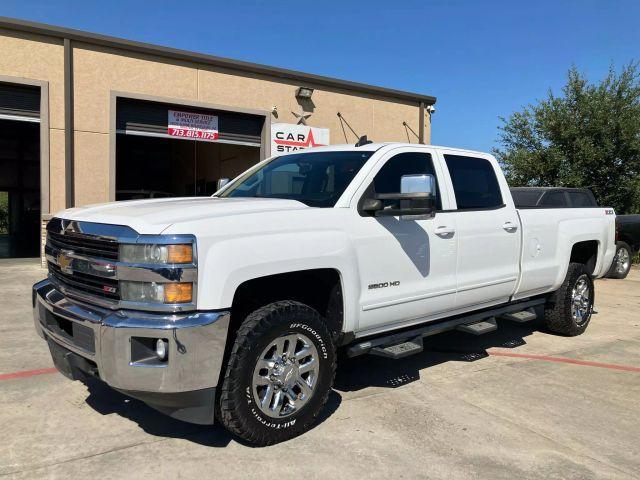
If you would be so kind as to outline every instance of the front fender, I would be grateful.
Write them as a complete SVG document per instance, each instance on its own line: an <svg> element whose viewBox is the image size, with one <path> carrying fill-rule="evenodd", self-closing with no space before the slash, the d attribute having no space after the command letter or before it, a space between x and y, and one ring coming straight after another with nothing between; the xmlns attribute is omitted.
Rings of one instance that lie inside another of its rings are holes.
<svg viewBox="0 0 640 480"><path fill-rule="evenodd" d="M241 284L249 280L276 274L314 269L327 268L337 270L341 279L344 303L344 331L352 331L356 323L358 310L356 304L360 289L355 252L347 235L341 231L313 231L311 232L290 232L274 233L231 238L208 242L206 239L199 243L199 269L198 308L203 310L231 308L236 290Z"/></svg>

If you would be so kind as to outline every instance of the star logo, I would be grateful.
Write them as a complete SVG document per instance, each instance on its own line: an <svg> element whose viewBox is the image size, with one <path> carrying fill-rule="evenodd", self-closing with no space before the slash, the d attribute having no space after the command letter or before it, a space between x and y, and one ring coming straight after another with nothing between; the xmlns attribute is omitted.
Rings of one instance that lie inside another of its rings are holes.
<svg viewBox="0 0 640 480"><path fill-rule="evenodd" d="M306 120L313 114L302 111L300 114L294 112L290 112L298 119L296 124L301 125L305 125L306 127Z"/></svg>

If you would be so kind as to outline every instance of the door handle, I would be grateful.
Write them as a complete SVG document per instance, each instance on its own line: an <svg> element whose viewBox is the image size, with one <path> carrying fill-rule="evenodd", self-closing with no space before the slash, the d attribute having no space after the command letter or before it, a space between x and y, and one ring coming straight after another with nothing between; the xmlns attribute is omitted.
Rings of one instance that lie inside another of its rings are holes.
<svg viewBox="0 0 640 480"><path fill-rule="evenodd" d="M518 225L513 223L514 222L506 221L502 226L503 229L508 232L513 232L517 231L518 227Z"/></svg>
<svg viewBox="0 0 640 480"><path fill-rule="evenodd" d="M455 233L455 229L447 226L439 226L435 228L434 233L437 235L441 236L448 235L452 235Z"/></svg>

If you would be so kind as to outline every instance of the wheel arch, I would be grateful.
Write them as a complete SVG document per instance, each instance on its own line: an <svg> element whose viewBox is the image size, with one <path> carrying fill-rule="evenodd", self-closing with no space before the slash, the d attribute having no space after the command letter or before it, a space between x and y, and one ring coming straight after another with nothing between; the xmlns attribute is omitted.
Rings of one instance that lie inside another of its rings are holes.
<svg viewBox="0 0 640 480"><path fill-rule="evenodd" d="M598 258L600 243L598 240L588 240L576 242L572 245L571 254L570 253L569 263L581 263L585 265L590 275L594 274Z"/></svg>
<svg viewBox="0 0 640 480"><path fill-rule="evenodd" d="M271 274L246 280L239 285L235 290L231 307L231 315L225 351L225 358L231 350L238 329L244 320L250 313L267 304L284 300L294 300L314 308L326 321L336 344L340 343L345 326L344 281L339 270L332 268L315 268L288 272Z"/></svg>

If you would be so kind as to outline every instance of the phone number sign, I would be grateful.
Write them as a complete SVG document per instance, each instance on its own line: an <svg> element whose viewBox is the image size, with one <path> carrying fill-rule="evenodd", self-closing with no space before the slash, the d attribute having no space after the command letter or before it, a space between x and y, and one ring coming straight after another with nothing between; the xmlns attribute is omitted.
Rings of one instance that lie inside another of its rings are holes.
<svg viewBox="0 0 640 480"><path fill-rule="evenodd" d="M168 134L171 136L202 141L215 141L219 139L218 122L218 117L215 115L169 110L168 115Z"/></svg>

